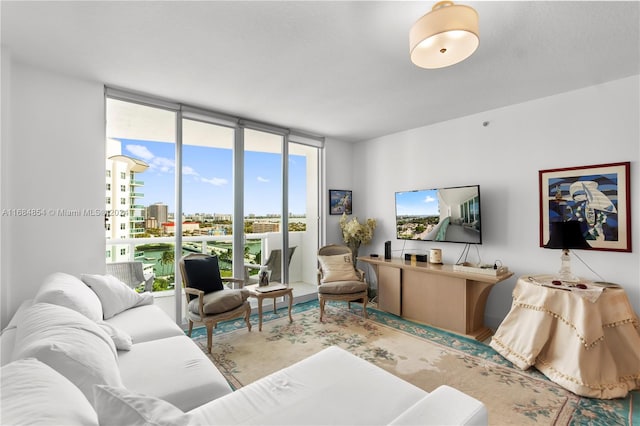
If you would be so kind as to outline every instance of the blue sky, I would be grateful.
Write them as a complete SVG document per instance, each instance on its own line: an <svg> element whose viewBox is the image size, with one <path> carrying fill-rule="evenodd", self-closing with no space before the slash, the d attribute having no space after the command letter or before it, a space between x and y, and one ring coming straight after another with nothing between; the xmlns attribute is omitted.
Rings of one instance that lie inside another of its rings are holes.
<svg viewBox="0 0 640 426"><path fill-rule="evenodd" d="M425 190L406 192L400 192L396 193L396 211L397 215L439 215L438 208L437 189L430 190Z"/></svg>
<svg viewBox="0 0 640 426"><path fill-rule="evenodd" d="M232 214L233 205L232 152L228 149L184 145L183 150L183 214L211 213ZM122 143L122 154L143 160L150 166L146 171L137 175L137 179L143 181L144 185L139 192L145 193L141 204L148 205L159 202L169 205L169 212L175 212L174 194L175 145L170 143L125 139L119 139ZM279 214L281 209L281 155L271 153L247 151L245 155L245 215L254 214L258 215ZM289 211L296 214L305 214L306 184L306 157L297 155L289 155Z"/></svg>

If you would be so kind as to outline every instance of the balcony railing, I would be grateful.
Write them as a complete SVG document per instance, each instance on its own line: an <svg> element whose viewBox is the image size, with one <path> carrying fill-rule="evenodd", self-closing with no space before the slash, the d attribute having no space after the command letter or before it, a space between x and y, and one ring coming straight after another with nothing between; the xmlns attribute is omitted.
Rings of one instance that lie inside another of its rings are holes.
<svg viewBox="0 0 640 426"><path fill-rule="evenodd" d="M106 241L107 253L111 253L111 257L106 262L142 261L146 272L153 272L157 279L167 280L164 287L173 288L175 275L175 261L174 257L175 237L152 237L146 238L111 239ZM198 236L182 236L182 251L184 255L190 252L198 252L218 255L220 259L220 267L223 275L232 275L231 254L233 237L221 235L202 235ZM246 235L246 244L249 248L244 257L246 263L258 263L260 254L265 253L265 241L270 234L273 238L274 233L256 233ZM293 257L291 267L294 267L297 258ZM290 235L301 233L291 232ZM264 256L260 256L264 262Z"/></svg>

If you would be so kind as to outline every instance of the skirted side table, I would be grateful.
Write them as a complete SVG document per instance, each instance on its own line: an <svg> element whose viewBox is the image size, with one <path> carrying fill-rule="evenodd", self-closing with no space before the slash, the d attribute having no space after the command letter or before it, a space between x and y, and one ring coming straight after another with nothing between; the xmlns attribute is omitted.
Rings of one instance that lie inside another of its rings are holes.
<svg viewBox="0 0 640 426"><path fill-rule="evenodd" d="M640 335L638 318L630 304L625 291L621 288L599 286L587 282L587 289L552 285L552 276L520 276L513 291L513 303L510 311L492 338L490 346L522 370L534 366L552 381L581 396L605 399L625 397L629 391L640 388Z"/></svg>

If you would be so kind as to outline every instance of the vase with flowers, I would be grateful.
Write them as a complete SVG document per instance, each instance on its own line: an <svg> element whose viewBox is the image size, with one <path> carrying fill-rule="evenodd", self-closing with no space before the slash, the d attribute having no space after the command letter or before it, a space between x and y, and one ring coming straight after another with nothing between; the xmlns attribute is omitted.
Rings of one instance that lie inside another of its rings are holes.
<svg viewBox="0 0 640 426"><path fill-rule="evenodd" d="M362 244L366 245L371 242L376 225L376 220L371 218L367 219L365 223L359 223L356 217L348 221L346 214L343 214L340 220L340 227L342 231L343 239L346 244L352 251L352 260L355 268L359 249Z"/></svg>

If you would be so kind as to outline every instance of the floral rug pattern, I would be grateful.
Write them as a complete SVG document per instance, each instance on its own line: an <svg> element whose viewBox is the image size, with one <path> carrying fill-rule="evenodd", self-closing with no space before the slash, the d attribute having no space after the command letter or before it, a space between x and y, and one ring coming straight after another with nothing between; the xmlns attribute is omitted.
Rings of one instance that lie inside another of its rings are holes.
<svg viewBox="0 0 640 426"><path fill-rule="evenodd" d="M294 321L290 323L285 309L281 309L275 314L268 312L263 313L263 331L248 332L242 321L231 321L219 324L214 333L214 344L210 357L232 386L236 389L309 356L328 346L336 345L366 360L427 391L431 391L441 384L448 384L484 402L488 409L490 425L518 424L555 425L625 425L638 424L640 392L632 392L626 399L600 400L579 397L550 381L535 369L521 371L487 345L468 338L408 321L373 308L368 309L368 319L362 318L361 307L354 304L350 313L346 303L327 303L324 323L319 323L319 312L317 300L294 306ZM192 337L206 353L206 337L203 329L195 329Z"/></svg>

